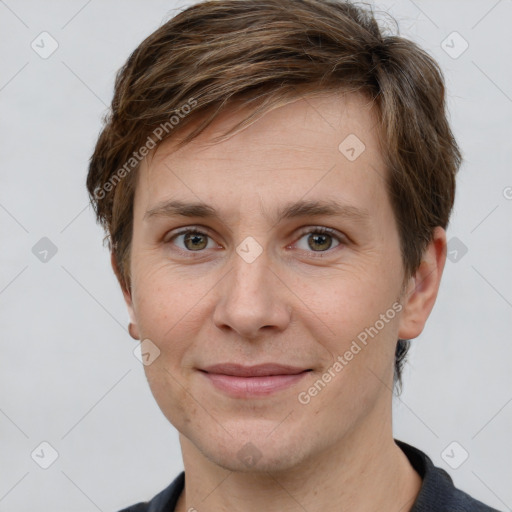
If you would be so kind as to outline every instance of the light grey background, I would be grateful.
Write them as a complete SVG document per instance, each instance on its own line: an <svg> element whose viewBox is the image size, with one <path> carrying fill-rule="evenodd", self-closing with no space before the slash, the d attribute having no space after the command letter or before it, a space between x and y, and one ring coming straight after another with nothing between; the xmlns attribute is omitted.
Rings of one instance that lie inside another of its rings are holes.
<svg viewBox="0 0 512 512"><path fill-rule="evenodd" d="M1 354L0 365L0 511L112 511L150 497L163 488L183 469L176 430L164 419L149 391L141 364L134 356L135 343L126 332L128 316L102 241L103 234L88 206L85 183L88 160L112 94L115 73L138 43L186 3L167 1L70 1L0 0L1 72L0 76L1 148L0 222L1 230L0 303ZM512 510L512 379L510 369L512 358L512 270L510 266L512 250L512 143L512 56L512 1L402 1L378 3L398 19L403 34L421 43L440 63L446 76L452 125L466 159L459 175L456 204L447 236L456 237L468 248L465 255L458 249L456 262L448 261L439 296L426 330L414 343L404 377L404 392L395 405L394 436L419 447L451 474L457 486L500 510ZM42 237L50 238L58 252L44 264L31 250ZM48 51L51 41L38 35L45 30L58 42L58 49L45 60L31 48L32 40ZM47 470L35 463L51 462L51 449L39 444L46 440L59 455ZM470 456L457 470L449 467L462 460L463 448ZM440 456L453 441L458 443L448 458ZM470 47L455 59L466 42Z"/></svg>

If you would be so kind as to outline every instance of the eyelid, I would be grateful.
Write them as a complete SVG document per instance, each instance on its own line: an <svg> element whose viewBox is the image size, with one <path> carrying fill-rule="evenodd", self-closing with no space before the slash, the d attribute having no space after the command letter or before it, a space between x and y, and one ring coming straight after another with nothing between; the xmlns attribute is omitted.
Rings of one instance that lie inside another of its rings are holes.
<svg viewBox="0 0 512 512"><path fill-rule="evenodd" d="M207 235L212 239L211 231L206 226L196 225L189 226L185 226L181 228L177 228L172 230L164 235L163 240L166 243L170 242L171 240L180 235L186 233L198 233Z"/></svg>
<svg viewBox="0 0 512 512"><path fill-rule="evenodd" d="M324 226L314 225L310 225L312 226L307 226L301 229L299 233L299 238L306 234L320 232L318 233L323 233L331 235L336 238L341 242L348 241L347 237L333 228L328 227Z"/></svg>

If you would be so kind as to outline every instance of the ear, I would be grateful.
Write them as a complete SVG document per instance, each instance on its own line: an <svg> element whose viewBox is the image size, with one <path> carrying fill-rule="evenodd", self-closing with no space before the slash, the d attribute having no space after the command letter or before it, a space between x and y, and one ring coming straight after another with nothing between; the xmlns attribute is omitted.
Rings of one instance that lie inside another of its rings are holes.
<svg viewBox="0 0 512 512"><path fill-rule="evenodd" d="M420 265L414 276L410 278L403 300L403 311L400 318L398 335L400 339L414 339L422 332L436 300L446 259L446 233L444 229L438 226L434 231L432 240L424 251Z"/></svg>
<svg viewBox="0 0 512 512"><path fill-rule="evenodd" d="M119 270L116 258L113 251L111 253L111 263L112 267L120 285L130 318L132 326L129 330L131 336L135 339L140 339L139 333L132 300L131 293L130 289L126 285L126 283Z"/></svg>

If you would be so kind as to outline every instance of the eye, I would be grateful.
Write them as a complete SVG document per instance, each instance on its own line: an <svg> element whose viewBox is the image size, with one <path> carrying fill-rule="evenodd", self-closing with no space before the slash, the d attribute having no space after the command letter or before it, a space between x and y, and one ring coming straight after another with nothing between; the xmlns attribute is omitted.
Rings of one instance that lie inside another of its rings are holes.
<svg viewBox="0 0 512 512"><path fill-rule="evenodd" d="M318 253L323 253L338 246L344 242L344 237L336 231L330 228L324 227L314 227L302 232L300 238L294 245L301 250ZM164 242L174 244L181 252L202 252L206 249L218 248L218 246L208 234L195 228L187 228L173 234L165 239Z"/></svg>
<svg viewBox="0 0 512 512"><path fill-rule="evenodd" d="M329 228L321 227L316 227L307 231L303 232L301 237L296 244L299 249L308 251L319 252L326 252L332 248L339 246L342 242L342 237L335 231ZM336 244L333 246L333 241Z"/></svg>
<svg viewBox="0 0 512 512"><path fill-rule="evenodd" d="M205 249L214 248L216 245L210 237L205 233L195 229L187 229L180 232L176 233L168 239L167 238L166 243L172 243L178 246L179 249L186 252L199 252Z"/></svg>

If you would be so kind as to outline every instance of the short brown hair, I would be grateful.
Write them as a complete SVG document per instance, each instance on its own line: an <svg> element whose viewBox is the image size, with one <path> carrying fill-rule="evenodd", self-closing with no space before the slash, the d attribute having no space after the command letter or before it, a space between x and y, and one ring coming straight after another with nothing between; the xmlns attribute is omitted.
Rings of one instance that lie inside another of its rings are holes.
<svg viewBox="0 0 512 512"><path fill-rule="evenodd" d="M359 92L376 104L381 131L381 145L388 170L387 185L400 236L402 258L407 277L414 274L436 226L447 227L455 196L455 176L462 159L446 118L444 81L439 65L414 42L380 29L371 9L359 7L348 1L336 0L214 0L200 2L184 10L165 23L138 46L117 74L112 105L90 161L87 186L98 221L104 228L124 286L130 287L129 261L133 222L133 204L137 170L143 148L154 148L164 140L184 130L193 121L202 121L179 142L178 148L194 139L225 109L239 103L249 109L249 115L226 133L226 137L252 123L271 109L307 95L331 92ZM395 382L400 383L402 365L408 348L408 340L398 340L395 361Z"/></svg>

